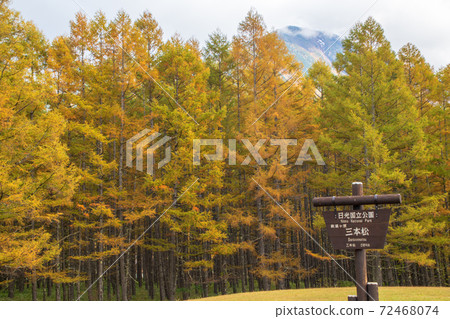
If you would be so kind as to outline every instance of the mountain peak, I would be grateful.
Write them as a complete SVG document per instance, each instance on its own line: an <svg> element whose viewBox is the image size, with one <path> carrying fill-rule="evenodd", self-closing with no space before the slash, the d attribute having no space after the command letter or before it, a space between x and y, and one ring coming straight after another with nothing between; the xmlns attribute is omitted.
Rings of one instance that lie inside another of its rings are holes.
<svg viewBox="0 0 450 319"><path fill-rule="evenodd" d="M303 28L295 26L287 26L287 27L279 31L285 32L283 33L289 34L293 36L299 35L306 38L312 38L317 36L321 33L319 32L321 31L309 29L307 28Z"/></svg>
<svg viewBox="0 0 450 319"><path fill-rule="evenodd" d="M306 71L315 61L322 60L331 66L338 52L342 52L342 45L338 35L332 34L327 32L295 26L288 26L277 31L279 35L285 42L288 49L297 59L300 62L304 65L304 71Z"/></svg>

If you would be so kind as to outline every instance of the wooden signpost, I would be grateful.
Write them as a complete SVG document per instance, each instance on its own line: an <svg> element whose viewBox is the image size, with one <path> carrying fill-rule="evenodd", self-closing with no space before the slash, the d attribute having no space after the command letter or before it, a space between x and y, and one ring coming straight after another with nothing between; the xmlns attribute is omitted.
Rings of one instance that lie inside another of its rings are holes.
<svg viewBox="0 0 450 319"><path fill-rule="evenodd" d="M357 296L348 296L348 300L356 300L361 301L374 300L378 301L378 287L377 283L367 283L367 274L366 249L381 249L384 247L391 211L392 210L384 208L379 210L378 204L397 204L401 203L401 198L400 194L377 195L363 196L363 184L355 181L352 185L352 196L326 197L313 198L313 204L315 207L326 206L335 206L334 211L325 211L323 214L329 236L334 249L355 250L355 259L357 290ZM351 205L352 209L338 211L336 206L350 206ZM373 204L376 206L372 209L362 209L365 204L368 205Z"/></svg>

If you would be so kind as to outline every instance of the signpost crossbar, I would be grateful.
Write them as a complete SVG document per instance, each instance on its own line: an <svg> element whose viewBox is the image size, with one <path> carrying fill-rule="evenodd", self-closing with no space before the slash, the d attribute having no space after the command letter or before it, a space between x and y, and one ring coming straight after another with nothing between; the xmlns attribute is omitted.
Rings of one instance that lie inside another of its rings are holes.
<svg viewBox="0 0 450 319"><path fill-rule="evenodd" d="M313 199L313 204L315 207L334 206L367 205L376 204L374 205L387 204L401 204L401 194L384 194L382 195L373 195L351 196L343 196L321 197L317 197Z"/></svg>

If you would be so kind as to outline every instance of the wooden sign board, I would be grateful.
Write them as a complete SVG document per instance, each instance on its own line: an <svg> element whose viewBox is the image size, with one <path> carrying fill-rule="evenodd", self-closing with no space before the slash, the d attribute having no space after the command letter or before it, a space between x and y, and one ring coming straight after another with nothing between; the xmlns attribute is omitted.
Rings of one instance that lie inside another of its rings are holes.
<svg viewBox="0 0 450 319"><path fill-rule="evenodd" d="M334 249L346 249L350 250L359 249L381 249L384 247L391 211L390 209L385 208L381 209L370 209L358 210L336 211L328 211L323 213L327 229L327 231Z"/></svg>

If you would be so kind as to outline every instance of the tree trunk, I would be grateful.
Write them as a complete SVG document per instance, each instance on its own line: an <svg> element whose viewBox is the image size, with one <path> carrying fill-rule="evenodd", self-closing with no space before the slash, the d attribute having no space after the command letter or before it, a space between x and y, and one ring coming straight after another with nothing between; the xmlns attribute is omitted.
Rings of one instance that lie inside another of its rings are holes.
<svg viewBox="0 0 450 319"><path fill-rule="evenodd" d="M14 299L15 285L15 280L13 275L11 274L10 273L9 279L10 281L8 285L8 298L13 299Z"/></svg>

